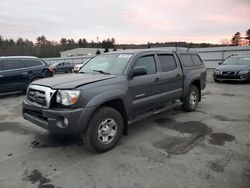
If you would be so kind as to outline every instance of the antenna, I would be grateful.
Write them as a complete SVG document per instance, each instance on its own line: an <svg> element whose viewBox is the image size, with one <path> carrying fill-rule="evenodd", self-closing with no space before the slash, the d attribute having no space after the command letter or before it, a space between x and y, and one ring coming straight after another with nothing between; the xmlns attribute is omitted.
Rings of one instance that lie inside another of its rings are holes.
<svg viewBox="0 0 250 188"><path fill-rule="evenodd" d="M175 43L176 52L178 51L178 47L177 49L178 45L178 42Z"/></svg>
<svg viewBox="0 0 250 188"><path fill-rule="evenodd" d="M190 47L191 49L192 43L193 42L191 42L188 47L187 52L189 52Z"/></svg>

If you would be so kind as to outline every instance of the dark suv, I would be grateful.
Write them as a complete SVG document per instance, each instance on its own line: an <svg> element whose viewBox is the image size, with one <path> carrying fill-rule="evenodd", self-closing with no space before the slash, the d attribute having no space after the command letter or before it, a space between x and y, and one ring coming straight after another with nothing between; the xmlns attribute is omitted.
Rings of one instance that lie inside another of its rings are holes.
<svg viewBox="0 0 250 188"><path fill-rule="evenodd" d="M25 91L30 83L35 80L47 77L52 77L53 75L53 71L45 61L36 57L24 56L16 57L18 56L12 56L8 57L0 57L0 93L7 92L18 91L20 90Z"/></svg>

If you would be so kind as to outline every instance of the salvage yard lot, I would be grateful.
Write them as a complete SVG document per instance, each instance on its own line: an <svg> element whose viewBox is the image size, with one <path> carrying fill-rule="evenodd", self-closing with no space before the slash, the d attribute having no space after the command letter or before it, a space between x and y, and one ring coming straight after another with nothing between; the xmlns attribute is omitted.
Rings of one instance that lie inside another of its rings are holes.
<svg viewBox="0 0 250 188"><path fill-rule="evenodd" d="M21 114L22 108L21 103L25 96L19 93L8 95L2 95L0 99L0 188L34 187L45 188L58 187L62 188L99 187L103 188L118 187L171 187L175 188L182 187L207 187L250 188L250 84L228 83L213 83L210 71L207 86L202 95L202 100L196 112L187 113L177 109L146 119L130 126L128 136L123 136L118 146L109 152L102 154L94 154L85 149L80 138L75 138L71 136L63 137L57 137L23 119Z"/></svg>

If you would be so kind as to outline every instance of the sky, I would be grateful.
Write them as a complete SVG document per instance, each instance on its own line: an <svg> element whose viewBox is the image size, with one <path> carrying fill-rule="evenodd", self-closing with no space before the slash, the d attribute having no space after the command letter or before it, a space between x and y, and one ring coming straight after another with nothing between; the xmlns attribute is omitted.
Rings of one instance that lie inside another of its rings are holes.
<svg viewBox="0 0 250 188"><path fill-rule="evenodd" d="M26 38L35 41L38 36L45 35L48 40L54 40L59 41L62 37L75 39L86 38L89 42L92 40L97 41L97 35L100 41L108 38L115 38L118 44L127 43L137 43L178 41L220 43L222 39L230 39L234 33L238 31L245 35L246 30L250 28L250 0L152 0L93 0L89 1L85 0L0 0L0 35L4 38L12 38L16 39L19 37Z"/></svg>

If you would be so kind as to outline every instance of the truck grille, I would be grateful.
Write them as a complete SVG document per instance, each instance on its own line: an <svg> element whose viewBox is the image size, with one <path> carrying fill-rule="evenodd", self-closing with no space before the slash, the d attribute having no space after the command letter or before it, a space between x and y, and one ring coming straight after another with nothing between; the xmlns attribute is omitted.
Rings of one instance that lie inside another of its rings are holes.
<svg viewBox="0 0 250 188"><path fill-rule="evenodd" d="M27 97L29 101L30 100L32 102L34 102L40 105L45 106L46 106L46 102L45 91L41 91L33 89L29 89Z"/></svg>
<svg viewBox="0 0 250 188"><path fill-rule="evenodd" d="M57 90L52 90L52 89L47 87L36 85L30 85L27 92L27 100L32 103L38 104L38 105L43 107L48 108L50 107L50 103L53 96L56 91Z"/></svg>
<svg viewBox="0 0 250 188"><path fill-rule="evenodd" d="M236 75L237 72L231 71L222 71L221 74L224 75Z"/></svg>

